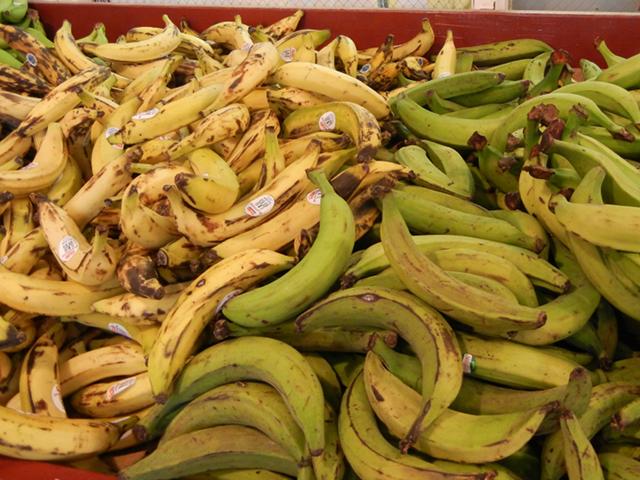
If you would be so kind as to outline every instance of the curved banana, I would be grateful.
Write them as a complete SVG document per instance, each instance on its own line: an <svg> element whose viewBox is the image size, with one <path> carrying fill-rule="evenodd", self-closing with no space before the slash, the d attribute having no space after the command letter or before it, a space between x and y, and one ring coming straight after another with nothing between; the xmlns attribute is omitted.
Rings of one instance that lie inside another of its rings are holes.
<svg viewBox="0 0 640 480"><path fill-rule="evenodd" d="M10 457L31 460L69 460L96 455L106 451L117 442L120 435L120 428L110 423L84 419L73 419L50 417L20 413L0 405L0 434L3 440L0 450L1 454Z"/></svg>
<svg viewBox="0 0 640 480"><path fill-rule="evenodd" d="M471 415L447 409L416 437L415 448L437 458L461 462L476 463L489 462L504 459L521 448L531 439L549 411L556 407L555 403L536 409L510 413L487 415ZM371 408L394 436L400 439L411 426L414 418L419 414L422 401L417 393L407 386L384 367L380 358L374 352L368 352L364 366L364 381Z"/></svg>
<svg viewBox="0 0 640 480"><path fill-rule="evenodd" d="M176 159L202 147L207 147L243 132L249 127L250 116L249 111L243 104L232 104L214 111L201 120L189 135L186 136L170 147L166 153L168 156L168 160Z"/></svg>
<svg viewBox="0 0 640 480"><path fill-rule="evenodd" d="M165 294L161 299L147 298L131 293L125 293L97 301L92 305L92 309L97 313L101 313L115 317L125 318L130 322L134 322L139 325L153 325L163 320L171 309L176 303L183 290L187 287L187 283L180 283L176 284L164 286Z"/></svg>
<svg viewBox="0 0 640 480"><path fill-rule="evenodd" d="M133 63L137 63L154 60L163 57L172 52L180 45L181 37L179 29L173 24L168 16L164 15L165 28L158 34L144 40L132 42L114 43L108 43L99 45L91 44L83 44L83 49L88 53L106 60Z"/></svg>
<svg viewBox="0 0 640 480"><path fill-rule="evenodd" d="M471 473L449 473L435 465L410 454L404 454L387 441L380 431L366 394L362 371L358 371L354 377L343 397L339 418L339 436L346 457L350 465L359 477L365 480L403 480L411 478L417 480L488 480L495 477L494 472L484 474L476 472Z"/></svg>
<svg viewBox="0 0 640 480"><path fill-rule="evenodd" d="M378 119L387 117L390 111L383 97L363 83L347 74L322 66L306 62L291 62L280 66L270 78L272 82L287 87L295 87L326 96L335 101L346 101L355 103L367 109Z"/></svg>
<svg viewBox="0 0 640 480"><path fill-rule="evenodd" d="M423 371L422 392L424 399L422 415L416 419L415 432L407 433L417 433L435 419L454 400L462 380L462 367L454 338L450 328L439 314L409 294L381 288L356 287L331 294L298 317L296 323L300 331L324 327L343 326L376 327L395 331L409 343L420 359ZM413 438L406 438L405 441L410 445ZM446 384L438 379L447 378Z"/></svg>
<svg viewBox="0 0 640 480"><path fill-rule="evenodd" d="M212 389L189 402L169 423L160 441L161 445L172 439L191 432L220 425L235 424L256 428L281 446L301 465L309 464L310 459L305 444L304 435L279 392L269 385L251 382L222 385Z"/></svg>
<svg viewBox="0 0 640 480"><path fill-rule="evenodd" d="M288 272L273 282L233 298L224 307L222 311L225 316L238 324L246 327L267 325L280 323L299 314L315 301L322 297L341 275L346 267L355 241L355 227L352 213L348 205L334 190L322 171L309 173L310 178L319 186L322 198L320 202L320 228L318 236L304 258Z"/></svg>
<svg viewBox="0 0 640 480"><path fill-rule="evenodd" d="M268 250L250 250L228 258L214 265L197 278L187 287L163 322L156 341L150 353L148 362L151 382L155 398L166 398L172 389L174 381L195 349L198 338L204 329L211 315L220 309L219 302L225 301L232 292L249 287L291 266L291 258Z"/></svg>
<svg viewBox="0 0 640 480"><path fill-rule="evenodd" d="M128 415L154 404L147 372L143 372L137 375L113 381L101 383L95 383L74 392L70 399L70 403L77 412L84 416L95 418L105 418Z"/></svg>
<svg viewBox="0 0 640 480"><path fill-rule="evenodd" d="M597 453L590 441L586 436L575 414L569 410L564 410L560 417L560 425L562 434L564 451L564 457L569 479L583 479L604 480L603 472L599 462Z"/></svg>
<svg viewBox="0 0 640 480"><path fill-rule="evenodd" d="M52 417L66 418L67 417L61 394L58 361L58 347L63 342L65 334L61 324L57 323L35 341L23 359L20 383L20 390L21 408L23 412Z"/></svg>
<svg viewBox="0 0 640 480"><path fill-rule="evenodd" d="M488 212L481 215L463 212L441 205L427 199L422 193L422 189L403 188L394 190L393 195L401 215L411 229L423 233L443 234L448 233L496 241L528 249L538 253L544 248L540 238L529 236L508 222L491 216Z"/></svg>
<svg viewBox="0 0 640 480"><path fill-rule="evenodd" d="M361 106L349 101L337 101L299 109L293 112L286 117L283 124L283 131L286 137L298 137L319 131L340 131L348 134L358 149L357 160L363 162L367 161L373 157L377 149L382 144L380 128L377 121L370 112Z"/></svg>
<svg viewBox="0 0 640 480"><path fill-rule="evenodd" d="M150 351L158 334L159 327L156 323L151 325L138 322L138 319L131 317L114 317L108 314L96 313L90 313L86 314L61 317L61 322L74 322L115 334L114 341L120 341L123 337L132 340L141 346L146 354Z"/></svg>
<svg viewBox="0 0 640 480"><path fill-rule="evenodd" d="M538 308L511 305L499 298L468 286L448 275L430 260L421 254L412 238L395 202L395 192L383 197L383 217L381 229L382 243L385 253L389 258L391 265L407 287L421 298L439 308L457 320L467 324L477 330L486 333L505 333L513 331L534 329L543 325L547 319L544 311Z"/></svg>
<svg viewBox="0 0 640 480"><path fill-rule="evenodd" d="M470 237L447 235L417 235L413 238L421 254L429 254L436 251L454 248L466 248L486 252L503 258L510 261L531 279L534 284L556 292L566 292L570 287L570 281L564 273L532 252L521 248L491 241L477 239ZM382 271L390 266L381 243L376 243L365 250L355 265L349 268L343 278L343 285L350 285L356 280L365 276Z"/></svg>
<svg viewBox="0 0 640 480"><path fill-rule="evenodd" d="M249 50L253 44L248 26L238 22L232 21L224 21L211 25L200 33L200 38L204 40L212 41L216 43L221 44L231 49Z"/></svg>
<svg viewBox="0 0 640 480"><path fill-rule="evenodd" d="M434 32L430 23L426 17L421 20L421 31L409 40L401 44L394 45L392 49L392 54L391 61L397 61L409 56L423 57L429 50L434 42ZM360 51L359 53L365 56L373 55L375 53L376 47Z"/></svg>
<svg viewBox="0 0 640 480"><path fill-rule="evenodd" d="M2 90L0 93L0 110L3 123L7 123L16 128L41 99L19 94L9 90Z"/></svg>
<svg viewBox="0 0 640 480"><path fill-rule="evenodd" d="M277 50L275 46L269 42L263 42L252 45L248 51L244 60L234 68L229 77L222 85L222 89L220 93L212 103L204 111L205 114L226 106L241 99L266 79L269 74L277 65L279 59Z"/></svg>
<svg viewBox="0 0 640 480"><path fill-rule="evenodd" d="M248 231L230 238L212 247L211 251L218 257L225 258L235 253L252 248L266 248L278 251L291 242L296 234L301 231L313 228L320 221L320 208L316 200L319 190L309 190L290 207L272 218ZM336 176L331 182L336 192L343 198L348 198L357 188L360 183L368 175L369 169L368 164L360 164L350 167Z"/></svg>
<svg viewBox="0 0 640 480"><path fill-rule="evenodd" d="M610 422L611 416L622 407L640 395L640 386L619 382L599 384L593 388L587 409L578 419L585 436L590 439L599 431ZM565 472L563 436L561 431L556 431L545 438L541 456L541 480L559 480Z"/></svg>
<svg viewBox="0 0 640 480"><path fill-rule="evenodd" d="M183 474L195 474L223 468L263 468L290 475L296 476L299 469L294 459L282 447L265 435L252 428L236 425L228 425L208 428L185 434L168 441L160 446L151 454L123 470L120 475L123 480L133 480L172 479Z"/></svg>
<svg viewBox="0 0 640 480"><path fill-rule="evenodd" d="M123 343L106 346L82 353L69 359L60 365L60 385L63 398L88 385L109 377L134 375L146 371L144 355L141 347L132 342Z"/></svg>
<svg viewBox="0 0 640 480"><path fill-rule="evenodd" d="M0 294L0 302L10 307L23 312L34 313L53 316L82 314L91 312L91 304L103 298L108 298L121 292L120 287L112 282L106 283L98 287L89 287L70 281L49 280L36 278L24 274L11 272L4 267L0 267L0 281L6 282L6 286Z"/></svg>
<svg viewBox="0 0 640 480"><path fill-rule="evenodd" d="M297 27L304 14L303 10L297 10L292 14L284 17L265 27L261 27L262 32L276 40L278 40L284 36L296 30Z"/></svg>
<svg viewBox="0 0 640 480"><path fill-rule="evenodd" d="M78 226L64 209L41 197L36 197L39 215L39 222L46 240L58 263L68 277L81 284L91 286L97 286L109 281L114 277L117 263L120 257L120 249L111 243L108 237L108 232L96 229L92 242L88 242Z"/></svg>
<svg viewBox="0 0 640 480"><path fill-rule="evenodd" d="M51 50L46 47L36 38L27 31L16 26L12 25L2 24L0 27L0 39L7 43L10 47L26 56L30 59L29 63L33 68L37 75L45 79L50 85L57 86L61 84L70 77L69 72L61 60L56 57Z"/></svg>
<svg viewBox="0 0 640 480"><path fill-rule="evenodd" d="M176 381L173 394L166 399L166 403L159 405L134 428L138 436L152 438L160 433L176 409L205 392L220 385L240 380L258 380L271 385L280 392L294 418L303 431L312 456L320 456L324 448L324 402L322 388L314 372L301 354L283 342L267 338L250 336L224 341L197 354L186 366Z"/></svg>
<svg viewBox="0 0 640 480"><path fill-rule="evenodd" d="M242 199L226 212L213 215L198 214L186 207L175 188L165 192L176 220L178 231L184 235L194 244L205 246L221 241L243 232L263 222L293 201L310 184L306 176L306 171L315 167L319 156L319 146L314 142L307 150L305 154L282 171L275 179L260 190L254 193L247 199Z"/></svg>
<svg viewBox="0 0 640 480"><path fill-rule="evenodd" d="M432 78L435 79L446 77L455 74L456 60L457 54L454 42L452 30L447 30L445 41L435 60L435 67L432 73Z"/></svg>
<svg viewBox="0 0 640 480"><path fill-rule="evenodd" d="M264 155L265 149L265 136L267 129L273 129L277 135L280 131L280 123L275 113L268 109L256 111L252 116L251 122L241 135L239 139L229 154L224 157L235 173L243 171L258 158Z"/></svg>

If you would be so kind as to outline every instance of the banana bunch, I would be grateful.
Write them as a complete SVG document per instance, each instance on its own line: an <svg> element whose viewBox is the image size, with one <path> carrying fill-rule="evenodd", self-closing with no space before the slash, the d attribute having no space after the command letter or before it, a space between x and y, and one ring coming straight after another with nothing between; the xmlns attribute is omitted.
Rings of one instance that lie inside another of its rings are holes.
<svg viewBox="0 0 640 480"><path fill-rule="evenodd" d="M247 25L239 14L200 31L163 15L162 26L135 26L119 39L109 39L101 23L80 39L66 20L48 42L35 12L25 8L28 24L0 25L0 37L19 62L0 67L0 283L0 454L16 458L55 461L135 480L185 478L340 480L492 480L638 478L640 419L640 147L637 57L621 58L599 42L606 69L582 58L580 78L566 53L533 38L466 46L457 31L435 32L427 18L404 44L389 33L379 45L364 49L348 36L301 26L302 10L267 25ZM124 463L121 456L133 452L139 456ZM444 42L434 50L436 32Z"/></svg>

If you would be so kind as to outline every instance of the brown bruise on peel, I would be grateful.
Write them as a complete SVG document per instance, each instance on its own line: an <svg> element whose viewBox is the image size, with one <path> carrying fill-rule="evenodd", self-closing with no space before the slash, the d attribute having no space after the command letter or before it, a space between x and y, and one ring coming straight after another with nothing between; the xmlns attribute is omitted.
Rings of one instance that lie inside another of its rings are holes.
<svg viewBox="0 0 640 480"><path fill-rule="evenodd" d="M0 65L0 88L25 93L36 96L43 96L49 93L51 89L51 87L37 77L22 72L5 65Z"/></svg>

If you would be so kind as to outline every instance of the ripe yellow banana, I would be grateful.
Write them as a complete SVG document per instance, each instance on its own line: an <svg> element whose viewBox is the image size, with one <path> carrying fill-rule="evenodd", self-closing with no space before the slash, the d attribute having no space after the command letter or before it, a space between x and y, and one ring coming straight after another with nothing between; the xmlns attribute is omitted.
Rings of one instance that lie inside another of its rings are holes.
<svg viewBox="0 0 640 480"><path fill-rule="evenodd" d="M362 82L344 73L322 66L306 62L292 62L280 66L270 78L272 82L287 87L295 87L326 96L335 101L346 101L355 103L370 111L378 119L384 118L389 115L390 111L384 98Z"/></svg>
<svg viewBox="0 0 640 480"><path fill-rule="evenodd" d="M291 267L291 258L272 251L255 249L230 257L214 265L192 282L182 294L162 324L157 339L149 356L149 372L155 398L166 398L172 389L174 381L184 366L188 357L192 354L198 339L211 315L220 309L219 303L225 301L231 293L238 289L245 289L274 274Z"/></svg>
<svg viewBox="0 0 640 480"><path fill-rule="evenodd" d="M82 49L91 54L107 60L133 63L137 63L154 60L165 56L173 51L180 45L181 39L180 31L173 23L167 15L164 15L165 28L159 33L151 37L141 41L117 43L108 43L100 45L90 44L84 44Z"/></svg>

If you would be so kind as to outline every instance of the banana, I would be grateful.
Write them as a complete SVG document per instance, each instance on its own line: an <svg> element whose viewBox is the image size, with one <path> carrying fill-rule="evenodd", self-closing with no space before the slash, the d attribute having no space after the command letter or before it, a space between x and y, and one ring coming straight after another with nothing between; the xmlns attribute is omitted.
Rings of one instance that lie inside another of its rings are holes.
<svg viewBox="0 0 640 480"><path fill-rule="evenodd" d="M125 291L148 298L160 299L165 295L164 287L161 285L156 267L150 250L132 242L129 242L125 247L123 255L118 264L116 269L116 273L119 283Z"/></svg>
<svg viewBox="0 0 640 480"><path fill-rule="evenodd" d="M147 355L156 339L159 328L157 324L145 324L132 317L114 317L108 314L96 313L89 313L87 314L61 317L61 321L66 322L73 322L109 332L121 336L111 338L115 340L121 341L123 337L130 339L139 344Z"/></svg>
<svg viewBox="0 0 640 480"><path fill-rule="evenodd" d="M153 210L143 204L141 198L143 194L139 191L134 180L127 187L124 192L121 204L120 217L120 226L122 231L130 241L134 242L144 248L158 248L176 239L178 235L175 227L175 223L173 219L169 217L156 214ZM136 178L143 177L142 175Z"/></svg>
<svg viewBox="0 0 640 480"><path fill-rule="evenodd" d="M230 21L225 21L211 25L200 33L200 38L207 41L211 41L223 45L231 50L236 49L247 51L252 47L253 41L250 35L248 26L240 22Z"/></svg>
<svg viewBox="0 0 640 480"><path fill-rule="evenodd" d="M337 130L348 134L358 149L357 160L362 162L367 161L372 157L382 142L380 128L377 121L370 112L361 106L351 102L343 101L325 103L317 106L301 108L288 115L283 124L283 131L286 137L293 138L319 131L332 131Z"/></svg>
<svg viewBox="0 0 640 480"><path fill-rule="evenodd" d="M114 160L104 165L101 169L94 173L73 197L65 204L64 209L81 229L104 208L106 200L118 193L128 185L132 178L129 165L139 159L140 153L138 149L125 152Z"/></svg>
<svg viewBox="0 0 640 480"><path fill-rule="evenodd" d="M452 30L447 30L445 41L435 60L435 67L432 73L432 78L435 79L441 78L453 75L456 73L455 66L456 68L456 56L457 54L454 42Z"/></svg>
<svg viewBox="0 0 640 480"><path fill-rule="evenodd" d="M391 61L396 61L401 60L406 57L411 55L412 56L422 57L427 53L433 44L434 40L434 32L430 23L426 17L421 20L421 31L405 43L393 45ZM365 56L369 56L375 53L376 47L363 50L360 53Z"/></svg>
<svg viewBox="0 0 640 480"><path fill-rule="evenodd" d="M312 456L319 456L324 448L324 403L321 385L313 371L304 358L293 348L276 340L260 337L249 336L222 342L199 353L191 360L177 379L173 395L167 398L167 403L155 406L153 413L144 418L135 428L138 436L152 438L158 434L177 408L205 392L222 384L240 380L259 380L271 385L279 391L283 397L296 421L303 431Z"/></svg>
<svg viewBox="0 0 640 480"><path fill-rule="evenodd" d="M574 413L569 410L565 410L561 415L560 420L563 442L565 464L567 469L569 479L582 479L587 478L596 480L600 479L604 480L604 477L597 454L594 448L582 429L581 425Z"/></svg>
<svg viewBox="0 0 640 480"><path fill-rule="evenodd" d="M570 93L563 93L553 92L548 94L532 98L522 103L506 116L494 131L489 143L499 152L505 152L508 134L526 126L529 113L536 106L548 104L553 104L558 111L560 117L566 117L577 104L586 110L590 123L605 127L613 135L622 138L628 138L630 134L625 128L615 123L606 115L602 111L595 102L586 97Z"/></svg>
<svg viewBox="0 0 640 480"><path fill-rule="evenodd" d="M23 342L26 338L24 333L18 329L15 325L4 318L5 317L0 316L0 348L3 352L7 348L9 348L18 345Z"/></svg>
<svg viewBox="0 0 640 480"><path fill-rule="evenodd" d="M514 388L545 389L566 384L571 372L579 366L575 361L558 356L554 351L522 345L505 340L481 337L459 333L457 335L461 350L466 355L469 365L468 370L473 376ZM526 367L534 362L542 367L535 370Z"/></svg>
<svg viewBox="0 0 640 480"><path fill-rule="evenodd" d="M102 347L78 355L69 359L60 365L59 373L62 396L65 397L88 385L100 380L116 376L126 376L138 374L146 370L143 352L141 347L132 342L123 343Z"/></svg>
<svg viewBox="0 0 640 480"><path fill-rule="evenodd" d="M630 403L624 406L613 416L611 423L613 428L623 431L625 430L625 428L637 423L640 418L639 414L640 400L635 400Z"/></svg>
<svg viewBox="0 0 640 480"><path fill-rule="evenodd" d="M15 458L30 460L70 460L99 454L106 451L119 440L120 428L110 423L93 420L49 417L19 413L8 408L0 406L0 431L3 441L0 451L3 455Z"/></svg>
<svg viewBox="0 0 640 480"><path fill-rule="evenodd" d="M322 197L320 204L320 231L310 250L296 266L277 280L257 289L240 295L230 300L224 307L222 311L225 316L234 322L246 327L275 324L280 323L301 313L312 303L322 297L344 271L355 241L355 227L352 214L346 202L336 193L322 171L310 173L310 178L319 186ZM283 288L284 285L295 286L295 288ZM333 259L328 263L327 258Z"/></svg>
<svg viewBox="0 0 640 480"><path fill-rule="evenodd" d="M573 410L577 415L581 415L587 408L592 386L590 375L586 369L579 367L571 372L567 384L541 390L519 390L498 386L468 377L464 379L458 396L452 405L453 410L479 415L508 413L539 408L554 402L560 402L564 408ZM388 366L389 363L383 358Z"/></svg>
<svg viewBox="0 0 640 480"><path fill-rule="evenodd" d="M569 202L565 197L559 195L553 197L551 207L559 221L570 233L594 245L611 248L619 250L640 253L640 245L636 236L631 232L640 227L640 207L623 206L610 204L598 205L594 204Z"/></svg>
<svg viewBox="0 0 640 480"><path fill-rule="evenodd" d="M87 286L97 286L109 281L114 277L117 263L120 257L120 251L117 245L111 244L107 236L108 232L96 229L91 244L87 241L79 227L64 209L41 197L35 197L38 206L39 222L46 240L58 263L68 277L74 281Z"/></svg>
<svg viewBox="0 0 640 480"><path fill-rule="evenodd" d="M125 123L119 131L108 137L109 144L136 144L168 133L188 125L201 118L202 112L218 97L224 86L218 82L166 104L162 104L147 111L136 114L129 121Z"/></svg>
<svg viewBox="0 0 640 480"><path fill-rule="evenodd" d="M339 436L346 458L358 477L367 480L400 480L409 478L419 480L487 480L495 476L494 472L484 474L476 472L471 473L449 473L433 464L411 454L404 454L388 442L379 430L374 413L371 408L367 396L361 369L355 375L343 397L339 418Z"/></svg>
<svg viewBox="0 0 640 480"><path fill-rule="evenodd" d="M306 62L292 62L280 66L270 77L271 82L287 87L295 87L315 93L319 93L336 101L344 101L356 103L368 110L378 119L387 117L390 111L383 97L360 81L348 75L330 68Z"/></svg>
<svg viewBox="0 0 640 480"><path fill-rule="evenodd" d="M75 392L70 399L70 403L77 412L85 416L93 418L104 418L122 416L136 412L153 404L153 398L147 373L145 372L128 378L102 383L94 383Z"/></svg>
<svg viewBox="0 0 640 480"><path fill-rule="evenodd" d="M201 247L195 246L184 237L181 237L176 240L160 248L156 254L155 262L157 266L171 268L187 267L192 268L196 267L202 263L201 257L206 251Z"/></svg>
<svg viewBox="0 0 640 480"><path fill-rule="evenodd" d="M166 27L159 33L149 38L140 41L117 43L108 43L99 45L93 44L83 44L84 51L106 60L133 63L137 63L159 59L171 53L179 46L182 39L179 29L173 24L168 16L164 14L163 19Z"/></svg>
<svg viewBox="0 0 640 480"><path fill-rule="evenodd" d="M28 64L33 68L37 75L45 79L50 85L57 86L61 84L70 77L69 71L61 61L55 56L51 50L46 47L36 38L28 32L15 26L4 24L0 26L0 39L8 43L10 47L26 56Z"/></svg>
<svg viewBox="0 0 640 480"><path fill-rule="evenodd" d="M24 119L40 100L40 99L4 90L0 92L0 109L2 121L5 124L15 127Z"/></svg>
<svg viewBox="0 0 640 480"><path fill-rule="evenodd" d="M454 193L467 198L473 197L475 188L472 174L465 161L459 153L455 149L426 140L418 141L418 145L426 151L429 158L437 168L444 172L447 177L451 182L449 189Z"/></svg>
<svg viewBox="0 0 640 480"><path fill-rule="evenodd" d="M638 87L638 81L635 74L640 60L640 55L637 54L625 59L621 59L613 65L610 65L599 74L595 80L612 83L627 89L636 88Z"/></svg>
<svg viewBox="0 0 640 480"><path fill-rule="evenodd" d="M577 135L580 145L560 140L555 140L549 144L549 153L556 153L571 159L576 166L577 172L583 177L593 168L599 166L605 170L607 175L603 186L605 197L614 203L624 206L640 207L640 190L637 184L640 178L636 169L625 160L597 141L578 133Z"/></svg>
<svg viewBox="0 0 640 480"><path fill-rule="evenodd" d="M35 212L33 208L33 204L25 198L11 200L8 207L3 216L3 226L6 232L0 243L0 253L6 255L8 250L21 241L35 226Z"/></svg>
<svg viewBox="0 0 640 480"><path fill-rule="evenodd" d="M59 380L58 353L59 346L64 340L64 332L61 324L57 323L35 341L23 359L20 383L20 392L21 408L23 412L52 417L66 418L66 411L62 399Z"/></svg>
<svg viewBox="0 0 640 480"><path fill-rule="evenodd" d="M416 436L414 447L434 457L453 461L473 463L496 461L507 457L522 447L530 440L545 417L557 405L551 404L537 409L517 412L489 415L473 415L446 410L430 425ZM403 383L383 366L381 359L374 352L368 352L364 366L364 380L366 392L372 409L395 437L401 438L410 427L414 418L419 414L421 401L419 394Z"/></svg>
<svg viewBox="0 0 640 480"><path fill-rule="evenodd" d="M7 286L0 296L0 301L7 306L24 312L55 316L60 315L69 315L89 313L94 302L120 293L120 287L111 283L106 283L98 287L89 287L70 281L49 280L34 278L27 275L12 272L3 267L0 270L0 279L7 282Z"/></svg>
<svg viewBox="0 0 640 480"><path fill-rule="evenodd" d="M640 474L640 462L623 454L611 453L601 453L598 457L602 469L605 473L605 478L608 478L624 480L630 480Z"/></svg>
<svg viewBox="0 0 640 480"><path fill-rule="evenodd" d="M489 71L477 70L478 71L466 72L425 82L418 82L404 90L402 95L394 95L391 101L392 104L400 98L404 96L421 105L426 104L426 96L429 91L433 91L440 97L444 99L470 94L479 93L489 88L494 87L504 82L505 78L502 73Z"/></svg>
<svg viewBox="0 0 640 480"><path fill-rule="evenodd" d="M271 88L267 90L266 94L269 107L280 116L283 117L300 108L315 106L330 101L330 99L318 93L312 93L301 88L289 87L283 87L277 89Z"/></svg>
<svg viewBox="0 0 640 480"><path fill-rule="evenodd" d="M160 441L161 444L188 433L220 425L235 424L255 428L284 448L301 466L309 463L310 459L305 446L305 437L278 391L269 385L251 382L222 385L212 389L189 402L169 423Z"/></svg>
<svg viewBox="0 0 640 480"><path fill-rule="evenodd" d="M555 262L568 277L571 283L572 290L543 305L543 307L547 315L547 323L536 330L517 332L510 338L514 341L530 345L547 345L572 335L585 325L596 310L600 301L600 295L581 270L575 257L561 243L555 242Z"/></svg>
<svg viewBox="0 0 640 480"><path fill-rule="evenodd" d="M278 52L272 43L266 42L253 44L248 51L246 57L240 64L235 67L230 76L222 86L221 92L211 104L204 111L205 114L228 105L241 99L264 81L272 70L277 66L278 58Z"/></svg>
<svg viewBox="0 0 640 480"><path fill-rule="evenodd" d="M473 54L474 62L477 66L487 66L499 64L524 58L532 58L541 53L553 50L550 46L542 41L534 39L515 39L486 44L477 45L457 49L458 54L465 53Z"/></svg>
<svg viewBox="0 0 640 480"><path fill-rule="evenodd" d="M500 243L460 236L446 235L425 235L421 236L412 236L421 253L426 254L439 250L454 248L468 248L496 255L510 261L528 276L529 276L534 284L561 293L567 291L570 286L569 278L557 268L528 250ZM349 268L343 277L342 285L351 285L353 281L368 275L381 271L390 266L381 243L377 243L369 247L354 266Z"/></svg>
<svg viewBox="0 0 640 480"><path fill-rule="evenodd" d="M14 132L21 136L28 136L33 135L47 128L49 123L58 121L70 110L76 107L80 102L80 97L77 95L81 88L85 88L103 82L109 75L109 71L106 67L95 66L97 67L82 71L59 84L44 96L42 100L36 104Z"/></svg>
<svg viewBox="0 0 640 480"><path fill-rule="evenodd" d="M612 274L605 262L601 250L573 233L569 233L569 239L570 247L586 276L600 293L614 306L633 318L640 318L640 312L636 310L638 292L627 288L618 277ZM602 202L601 189L605 174L603 168L597 167L586 174L572 196L573 202L592 202L596 204Z"/></svg>
<svg viewBox="0 0 640 480"><path fill-rule="evenodd" d="M412 230L424 233L446 234L450 232L454 235L470 236L489 240L498 241L538 252L542 250L543 246L539 238L530 237L506 221L486 215L476 215L459 211L440 205L428 200L420 193L422 189L407 189L395 190L393 194L402 216Z"/></svg>
<svg viewBox="0 0 640 480"><path fill-rule="evenodd" d="M561 87L556 91L578 94L591 99L602 109L616 113L629 119L635 124L640 123L640 109L632 94L623 88L610 83L592 80L569 84Z"/></svg>
<svg viewBox="0 0 640 480"><path fill-rule="evenodd" d="M123 480L133 480L170 479L191 474L196 474L223 468L263 468L290 475L296 476L299 468L293 458L280 446L264 434L251 428L237 425L227 425L209 428L185 434L163 444L153 453L123 470L120 474Z"/></svg>
<svg viewBox="0 0 640 480"><path fill-rule="evenodd" d="M392 344L398 339L396 333L391 331L348 329L338 327L334 328L322 328L298 333L294 322L287 322L274 326L262 328L253 328L249 329L238 326L226 320L218 320L214 326L214 336L218 339L251 335L259 335L264 336L282 341L301 351L347 352L362 353L367 352L373 337L382 336L386 341Z"/></svg>
<svg viewBox="0 0 640 480"><path fill-rule="evenodd" d="M274 250L279 250L291 242L297 232L313 228L320 221L320 209L316 197L320 191L315 189L308 191L290 207L272 218L252 229L228 239L212 247L211 252L220 258L225 258L235 253L251 248L266 248ZM369 168L367 163L348 168L336 176L331 182L336 192L343 198L348 198L368 174Z"/></svg>
<svg viewBox="0 0 640 480"><path fill-rule="evenodd" d="M422 255L413 240L395 202L395 192L383 198L383 219L381 228L382 244L392 266L403 282L413 293L443 310L457 320L463 322L481 332L490 333L506 333L512 331L534 329L544 325L547 316L542 309L511 305L494 296L470 287L451 277L430 260ZM465 302L460 302L461 295L455 291L462 292Z"/></svg>
<svg viewBox="0 0 640 480"><path fill-rule="evenodd" d="M309 185L309 181L306 177L306 170L314 168L317 164L319 149L317 143L311 143L305 154L285 169L275 179L260 190L252 194L249 199L242 199L226 212L213 215L197 214L184 205L176 189L170 189L166 193L176 220L178 232L186 236L193 244L207 246L215 242L224 240L248 230L264 221L292 202Z"/></svg>
<svg viewBox="0 0 640 480"><path fill-rule="evenodd" d="M267 250L249 250L228 258L211 267L196 279L184 291L162 324L157 339L149 356L149 372L155 398L165 398L171 391L173 383L196 346L198 337L203 331L210 316L221 308L217 303L226 301L231 293L238 289L244 289L280 271L290 268L292 258Z"/></svg>
<svg viewBox="0 0 640 480"><path fill-rule="evenodd" d="M177 159L198 149L204 147L209 146L232 137L245 131L249 127L250 117L249 111L243 104L233 104L214 111L199 122L191 133L170 147L167 152L168 160ZM229 161L231 165L231 159Z"/></svg>
<svg viewBox="0 0 640 480"><path fill-rule="evenodd" d="M296 30L298 25L305 13L301 10L297 10L292 14L284 17L265 27L260 27L261 31L273 38L273 39L278 40L288 34Z"/></svg>
<svg viewBox="0 0 640 480"><path fill-rule="evenodd" d="M586 411L578 417L579 422L586 437L590 439L600 430L609 423L611 416L620 408L636 398L640 393L639 386L618 382L604 383L593 388L588 407ZM558 431L546 437L543 445L541 457L542 461L541 480L558 480L565 472L563 439L562 432Z"/></svg>
<svg viewBox="0 0 640 480"><path fill-rule="evenodd" d="M92 305L92 309L97 313L101 313L115 317L126 318L128 322L134 322L138 325L153 325L162 321L170 310L176 303L183 290L188 286L184 283L178 283L180 284L168 285L164 287L165 295L160 299L148 298L130 293L126 293L103 299L96 302Z"/></svg>
<svg viewBox="0 0 640 480"><path fill-rule="evenodd" d="M490 137L503 121L499 118L479 120L451 117L437 114L423 108L407 96L397 98L393 104L394 111L410 130L420 137L452 147L466 149L470 147L468 143L472 135L476 132L485 137Z"/></svg>
<svg viewBox="0 0 640 480"><path fill-rule="evenodd" d="M4 90L9 90L16 93L21 93L38 97L46 96L51 90L51 86L45 81L39 77L28 72L24 72L20 70L5 64L0 64L0 87Z"/></svg>
<svg viewBox="0 0 640 480"><path fill-rule="evenodd" d="M300 331L322 327L342 326L375 327L394 330L408 341L420 359L423 369L422 393L425 400L430 399L415 427L418 432L422 425L426 426L453 401L462 379L459 353L456 348L451 348L455 343L450 328L437 313L412 296L405 293L379 288L369 288L363 287L344 290L330 295L299 316L296 322ZM444 377L448 378L447 385L435 379ZM407 439L409 446L412 439Z"/></svg>

